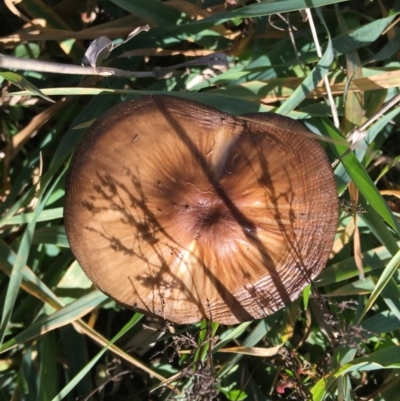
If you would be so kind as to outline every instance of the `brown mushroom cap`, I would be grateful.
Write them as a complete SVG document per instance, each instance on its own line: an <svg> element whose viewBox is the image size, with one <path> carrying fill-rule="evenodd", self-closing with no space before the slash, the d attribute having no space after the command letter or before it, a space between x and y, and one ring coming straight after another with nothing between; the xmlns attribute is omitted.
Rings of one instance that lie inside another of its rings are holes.
<svg viewBox="0 0 400 401"><path fill-rule="evenodd" d="M153 96L134 101L125 102L110 110L92 125L76 149L68 175L64 216L67 235L73 252L84 271L99 289L126 307L157 315L177 323L193 323L205 318L228 325L265 317L295 299L303 289L324 267L332 246L338 219L338 203L333 173L323 147L316 141L302 134L310 134L303 125L289 118L269 113L247 114L245 118L237 118L199 103L168 96Z"/></svg>

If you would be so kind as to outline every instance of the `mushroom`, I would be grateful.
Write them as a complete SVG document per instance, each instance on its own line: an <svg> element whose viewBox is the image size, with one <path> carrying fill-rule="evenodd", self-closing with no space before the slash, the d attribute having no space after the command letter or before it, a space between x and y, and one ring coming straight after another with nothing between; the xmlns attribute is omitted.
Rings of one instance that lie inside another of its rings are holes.
<svg viewBox="0 0 400 401"><path fill-rule="evenodd" d="M226 325L266 317L294 300L325 266L334 240L338 217L338 201L332 169L323 148L303 125L289 118L270 113L254 113L236 117L199 103L170 96L151 96L137 100L125 102L109 110L90 127L74 153L67 180L64 216L67 235L72 251L85 272L98 288L124 306L142 312L153 314L179 324L193 323L206 318Z"/></svg>

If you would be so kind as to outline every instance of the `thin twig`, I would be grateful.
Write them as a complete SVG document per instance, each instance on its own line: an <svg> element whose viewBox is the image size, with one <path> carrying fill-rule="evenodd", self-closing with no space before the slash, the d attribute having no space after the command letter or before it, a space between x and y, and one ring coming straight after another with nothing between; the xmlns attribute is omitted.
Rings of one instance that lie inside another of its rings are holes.
<svg viewBox="0 0 400 401"><path fill-rule="evenodd" d="M295 53L296 60L298 64L304 75L305 76L307 75L302 63L299 58L298 53L299 55L297 48L295 39L293 31L297 31L297 28L290 23L289 14L287 14L287 18L284 17L280 14L276 14L287 24L288 28L288 31L291 42L294 49Z"/></svg>
<svg viewBox="0 0 400 401"><path fill-rule="evenodd" d="M334 124L337 129L340 125L337 111L334 102L327 74L324 78L324 81L328 98L332 113ZM312 16L311 10L309 8L305 9L306 13L310 26L318 57L320 58L322 57L322 53L318 38Z"/></svg>
<svg viewBox="0 0 400 401"><path fill-rule="evenodd" d="M86 75L111 76L128 78L126 77L159 77L158 73L153 71L147 72L133 72L117 69L115 68L101 67L94 68L85 66L86 67L81 66L58 63L37 60L16 58L12 56L4 55L0 57L0 68L42 72L51 73Z"/></svg>
<svg viewBox="0 0 400 401"><path fill-rule="evenodd" d="M281 31L286 31L285 28L282 28L276 25L275 24L272 20L272 17L275 15L281 16L278 14L272 14L268 16L268 21L271 26L275 29Z"/></svg>
<svg viewBox="0 0 400 401"><path fill-rule="evenodd" d="M81 75L112 76L126 78L136 77L137 78L145 78L150 77L158 79L168 78L175 74L177 69L205 65L211 67L222 66L224 72L229 68L229 63L226 55L222 52L217 52L187 62L163 68L157 67L152 71L138 72L134 72L122 70L116 68L104 67L98 67L94 68L89 66L81 66L58 63L28 59L23 59L5 55L0 57L0 68L42 72L47 73L74 74Z"/></svg>

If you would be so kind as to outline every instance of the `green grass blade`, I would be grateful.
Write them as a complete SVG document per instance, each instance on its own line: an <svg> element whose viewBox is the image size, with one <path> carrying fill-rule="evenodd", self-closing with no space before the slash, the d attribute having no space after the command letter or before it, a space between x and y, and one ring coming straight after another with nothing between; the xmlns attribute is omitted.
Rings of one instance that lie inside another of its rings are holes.
<svg viewBox="0 0 400 401"><path fill-rule="evenodd" d="M358 160L353 152L350 153L340 159L351 179L356 185L365 198L371 205L390 226L400 234L400 224L393 215L374 183L361 164ZM333 139L339 140L343 138L337 131L326 119L321 121L325 128L324 132ZM339 145L331 145L336 151L339 156L343 154L347 150L346 147Z"/></svg>
<svg viewBox="0 0 400 401"><path fill-rule="evenodd" d="M336 53L342 54L343 53L352 52L356 50L366 46L378 39L384 30L394 19L399 12L394 12L390 16L376 20L368 24L364 25L348 34L342 34L338 36L333 39L333 47Z"/></svg>
<svg viewBox="0 0 400 401"><path fill-rule="evenodd" d="M245 322L233 328L229 331L228 331L226 335L222 337L218 343L217 343L213 349L213 353L217 352L220 348L222 348L231 341L234 340L242 335L243 333L249 326L252 322Z"/></svg>
<svg viewBox="0 0 400 401"><path fill-rule="evenodd" d="M389 333L399 329L400 327L400 321L396 315L390 310L386 310L376 314L366 319L361 323L361 327L372 336L376 336L380 334Z"/></svg>
<svg viewBox="0 0 400 401"><path fill-rule="evenodd" d="M349 257L324 269L318 277L313 281L317 287L322 287L350 279L358 276L359 272L357 268L353 257ZM366 273L378 269L383 269L391 258L391 252L384 246L378 248L374 248L362 254L363 262Z"/></svg>
<svg viewBox="0 0 400 401"><path fill-rule="evenodd" d="M13 84L22 89L24 89L32 92L36 95L50 102L54 103L54 101L50 98L41 92L41 90L31 83L25 78L19 74L18 74L14 72L0 72L0 76L1 76Z"/></svg>
<svg viewBox="0 0 400 401"><path fill-rule="evenodd" d="M28 225L25 231L20 244L16 260L13 267L9 283L7 290L6 297L3 307L3 311L0 326L0 346L2 345L4 338L18 294L19 289L23 278L23 270L27 262L30 250L30 247L36 225L36 219L40 214L44 208L47 200L58 183L63 174L61 173L49 189L48 193L41 200L36 210L36 216ZM45 190L50 181L43 184L42 191Z"/></svg>
<svg viewBox="0 0 400 401"><path fill-rule="evenodd" d="M3 311L0 326L0 346L2 345L7 328L10 321L12 312L17 298L23 275L22 271L26 264L28 257L32 238L35 227L35 221L30 223L25 231L20 245L15 263L13 267L3 307Z"/></svg>
<svg viewBox="0 0 400 401"><path fill-rule="evenodd" d="M326 49L323 55L317 64L310 73L296 89L293 93L276 111L278 113L283 115L287 115L299 105L306 97L310 92L316 88L323 78L327 75L329 71L334 58L332 43L329 35L328 37L328 44ZM319 13L320 17L323 21L321 12ZM329 33L327 29L328 35Z"/></svg>
<svg viewBox="0 0 400 401"><path fill-rule="evenodd" d="M148 0L144 1L140 0L111 0L111 1L134 15L142 18L147 21L156 23L156 24L161 26L170 25L175 25L181 18L182 20L181 14L179 11L159 1L155 0Z"/></svg>
<svg viewBox="0 0 400 401"><path fill-rule="evenodd" d="M77 300L60 309L49 316L41 319L28 327L27 329L20 333L14 338L3 344L0 348L0 353L6 352L18 345L33 339L38 336L42 335L58 328L62 327L75 321L86 315L109 299L107 296L99 291L93 291L86 295L82 296Z"/></svg>
<svg viewBox="0 0 400 401"><path fill-rule="evenodd" d="M35 218L36 214L35 212L31 213L26 213L18 215L10 216L0 220L0 227L8 225L14 225L27 224L31 222ZM53 220L63 218L63 207L58 207L60 208L55 208L51 209L43 210L40 214L36 219L36 222L40 222Z"/></svg>
<svg viewBox="0 0 400 401"><path fill-rule="evenodd" d="M36 230L32 239L32 244L42 244L40 243L48 244L52 244L56 245L60 247L69 248L69 244L66 235L64 226L52 226L50 227L43 227Z"/></svg>
<svg viewBox="0 0 400 401"><path fill-rule="evenodd" d="M399 369L400 367L400 347L396 346L392 346L377 351L370 354L366 356L354 359L351 363L344 364L337 372L335 372L333 376L336 378L345 374L350 373L354 371L367 371L381 369L392 369L390 368Z"/></svg>
<svg viewBox="0 0 400 401"><path fill-rule="evenodd" d="M78 383L92 368L107 350L109 346L116 341L126 333L140 321L143 315L136 313L111 340L107 346L101 349L81 371L63 388L59 394L52 399L52 401L60 401L69 394L69 393Z"/></svg>
<svg viewBox="0 0 400 401"><path fill-rule="evenodd" d="M393 276L387 283L381 292L381 296L391 312L400 320L400 290ZM375 283L379 280L376 278Z"/></svg>
<svg viewBox="0 0 400 401"><path fill-rule="evenodd" d="M50 305L57 305L57 298L53 293L35 274L31 269L25 266L22 272L22 282L26 290L31 294L42 301L47 303ZM17 256L7 244L5 244L0 238L0 270L7 275L11 277L12 271L12 267L16 262Z"/></svg>
<svg viewBox="0 0 400 401"><path fill-rule="evenodd" d="M351 362L345 364L332 373L320 380L312 387L311 392L313 401L322 401L327 392L336 379L348 373L356 371L367 371L381 369L400 368L400 347L389 347L370 354L367 356L355 359Z"/></svg>
<svg viewBox="0 0 400 401"><path fill-rule="evenodd" d="M40 355L39 375L38 386L38 392L37 399L43 401L50 401L57 393L58 376L57 363L57 344L55 334L51 332L42 337L39 345Z"/></svg>
<svg viewBox="0 0 400 401"><path fill-rule="evenodd" d="M281 13L286 13L292 11L296 11L300 9L320 7L330 4L340 3L348 0L315 0L311 2L307 0L272 0L267 2L253 4L230 11L217 14L191 24L192 25L205 25L210 26L207 24L217 25L221 24L231 19L238 18L250 18L264 16Z"/></svg>
<svg viewBox="0 0 400 401"><path fill-rule="evenodd" d="M271 328L271 326L282 316L282 311L279 311L264 319L260 320L257 325L245 339L241 345L245 347L252 347L256 345L267 333ZM222 377L229 373L229 372L242 357L244 355L238 354L231 356L224 364L221 368L218 373L218 377Z"/></svg>
<svg viewBox="0 0 400 401"><path fill-rule="evenodd" d="M369 227L372 232L384 246L388 249L392 256L396 254L399 249L399 245L396 241L392 232L372 206L368 203L362 195L361 195L359 200L360 204L365 211L361 217L362 221Z"/></svg>
<svg viewBox="0 0 400 401"><path fill-rule="evenodd" d="M329 71L331 65L333 61L333 53L331 43L330 41L324 54L320 60L310 73L296 89L290 97L278 108L276 112L283 115L287 115L299 105L313 89L315 89L320 82L326 75Z"/></svg>
<svg viewBox="0 0 400 401"><path fill-rule="evenodd" d="M359 324L365 315L375 302L376 300L388 283L392 278L394 274L397 270L400 264L400 250L393 257L389 263L384 270L377 283L376 284L374 289L368 300L362 313L358 320L357 324Z"/></svg>

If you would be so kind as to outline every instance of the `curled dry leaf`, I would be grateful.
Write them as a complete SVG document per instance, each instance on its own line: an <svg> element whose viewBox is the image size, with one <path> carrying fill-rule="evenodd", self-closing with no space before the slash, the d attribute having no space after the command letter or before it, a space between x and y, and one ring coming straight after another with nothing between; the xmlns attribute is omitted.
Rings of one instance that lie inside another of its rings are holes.
<svg viewBox="0 0 400 401"><path fill-rule="evenodd" d="M107 59L113 48L113 44L111 40L104 36L102 36L92 41L85 53L82 63L83 66L90 66L94 68L98 65L102 63L105 59Z"/></svg>
<svg viewBox="0 0 400 401"><path fill-rule="evenodd" d="M64 217L67 234L72 250L83 269L96 286L124 306L159 316L177 323L187 324L206 318L220 323L231 324L264 317L283 307L300 294L302 290L324 267L332 246L338 219L338 202L333 174L323 147L316 141L306 136L309 132L303 125L289 118L269 113L246 114L249 120L238 118L195 102L168 96L152 96L138 100L122 103L105 114L92 125L75 151L67 181Z"/></svg>
<svg viewBox="0 0 400 401"><path fill-rule="evenodd" d="M95 68L105 60L114 49L123 44L124 44L137 35L143 31L147 31L151 28L147 25L136 27L132 32L131 31L123 42L116 45L106 36L101 36L92 41L85 53L82 63L83 66L89 66Z"/></svg>

